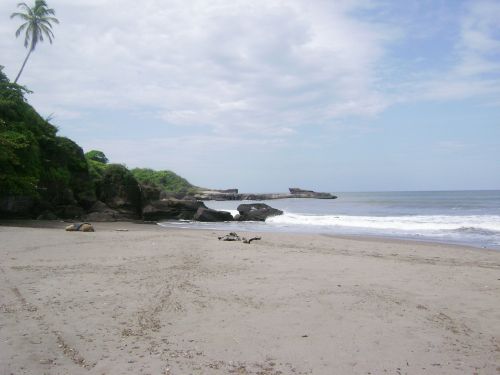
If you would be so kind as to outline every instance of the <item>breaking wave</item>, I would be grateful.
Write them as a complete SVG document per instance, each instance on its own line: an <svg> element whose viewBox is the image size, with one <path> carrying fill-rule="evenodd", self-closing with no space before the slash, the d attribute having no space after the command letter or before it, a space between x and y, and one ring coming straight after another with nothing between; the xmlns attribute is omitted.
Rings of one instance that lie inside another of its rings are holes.
<svg viewBox="0 0 500 375"><path fill-rule="evenodd" d="M286 213L280 216L271 217L266 220L266 223L279 225L304 226L339 227L357 228L400 231L404 232L427 231L433 232L440 231L445 231L474 232L484 234L500 234L500 216L492 215L480 215L460 216L438 215L392 216L360 216L338 215L310 215Z"/></svg>

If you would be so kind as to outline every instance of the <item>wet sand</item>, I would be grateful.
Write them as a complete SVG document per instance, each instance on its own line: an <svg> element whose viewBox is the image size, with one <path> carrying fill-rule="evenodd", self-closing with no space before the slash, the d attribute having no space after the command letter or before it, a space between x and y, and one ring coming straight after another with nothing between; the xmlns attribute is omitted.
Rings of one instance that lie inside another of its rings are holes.
<svg viewBox="0 0 500 375"><path fill-rule="evenodd" d="M96 233L64 232L65 223L15 223L0 223L0 374L329 374L500 374L500 252L436 244L362 238L341 238L323 235L303 235L254 233L263 239L247 244L217 240L225 232L167 229L156 226L126 223L96 223Z"/></svg>

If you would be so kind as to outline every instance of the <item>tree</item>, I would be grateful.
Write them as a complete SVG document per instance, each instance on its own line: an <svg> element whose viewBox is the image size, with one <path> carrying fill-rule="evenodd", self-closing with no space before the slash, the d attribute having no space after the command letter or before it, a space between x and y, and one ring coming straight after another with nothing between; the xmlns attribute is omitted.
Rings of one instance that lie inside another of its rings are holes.
<svg viewBox="0 0 500 375"><path fill-rule="evenodd" d="M103 164L107 164L108 163L108 159L102 151L94 150L88 151L90 152L85 153L85 157L88 159L99 162Z"/></svg>
<svg viewBox="0 0 500 375"><path fill-rule="evenodd" d="M17 30L15 34L17 38L25 30L25 35L24 46L29 49L28 53L17 76L14 81L16 84L23 70L30 55L35 49L38 43L39 42L43 42L44 36L48 38L51 45L54 38L52 30L52 22L58 24L60 22L54 17L55 13L54 9L48 8L45 0L35 0L35 4L33 7L29 7L26 3L19 3L17 8L22 8L24 12L16 12L11 14L11 19L16 17L21 18L24 22Z"/></svg>

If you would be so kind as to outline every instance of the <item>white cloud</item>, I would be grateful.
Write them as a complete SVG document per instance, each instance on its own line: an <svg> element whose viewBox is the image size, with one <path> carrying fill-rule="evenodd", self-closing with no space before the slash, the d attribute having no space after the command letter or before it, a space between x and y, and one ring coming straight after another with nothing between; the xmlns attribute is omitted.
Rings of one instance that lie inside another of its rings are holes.
<svg viewBox="0 0 500 375"><path fill-rule="evenodd" d="M36 92L30 100L45 112L77 113L88 109L113 108L120 110L147 106L154 109L167 123L180 126L203 125L221 134L227 131L287 133L306 123L327 122L339 116L373 114L383 110L387 104L375 85L375 69L384 54L384 44L392 38L391 30L378 24L358 20L350 14L366 5L364 1L316 2L269 0L264 1L218 0L167 1L151 0L140 2L131 0L73 1L51 0L49 5L55 9L62 23L55 28L56 40L53 46L42 45L33 56L21 80ZM16 51L5 63L11 76L24 55L19 42L14 44L9 34L16 28L12 21L12 30L2 27L1 48ZM9 13L11 4L2 3L0 13Z"/></svg>
<svg viewBox="0 0 500 375"><path fill-rule="evenodd" d="M456 61L448 71L439 72L439 76L423 82L415 83L415 87L419 87L419 92L428 99L461 99L475 97L496 96L500 95L500 25L498 21L500 17L500 2L491 0L478 0L469 2L460 23L460 33L455 47Z"/></svg>

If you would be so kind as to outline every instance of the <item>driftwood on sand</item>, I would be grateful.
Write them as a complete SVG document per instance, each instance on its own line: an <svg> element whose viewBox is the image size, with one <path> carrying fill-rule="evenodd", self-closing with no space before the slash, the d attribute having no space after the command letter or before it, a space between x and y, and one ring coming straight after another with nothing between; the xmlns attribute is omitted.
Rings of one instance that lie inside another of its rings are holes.
<svg viewBox="0 0 500 375"><path fill-rule="evenodd" d="M261 240L261 237L255 237L248 239L247 239L244 237L240 237L237 233L233 232L230 232L229 234L222 236L218 237L219 240L226 241L242 241L243 243L250 244L252 241L257 240Z"/></svg>

